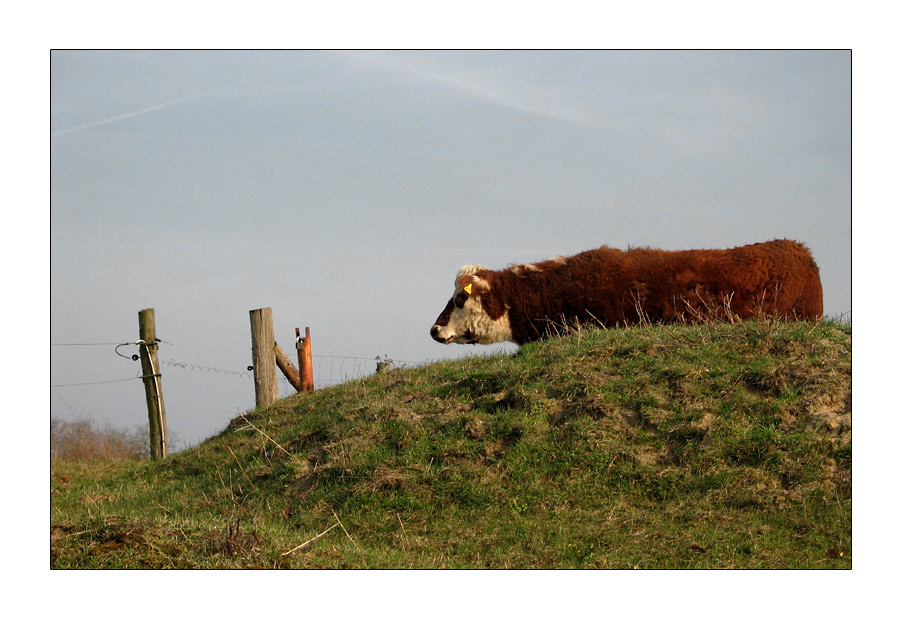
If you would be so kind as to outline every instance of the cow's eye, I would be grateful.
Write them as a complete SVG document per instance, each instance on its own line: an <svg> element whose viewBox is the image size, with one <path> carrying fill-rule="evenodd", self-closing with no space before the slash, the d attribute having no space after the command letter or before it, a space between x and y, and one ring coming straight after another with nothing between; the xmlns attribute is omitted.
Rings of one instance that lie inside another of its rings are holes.
<svg viewBox="0 0 900 619"><path fill-rule="evenodd" d="M461 292L456 295L455 300L455 305L459 308L463 307L468 297L468 294L464 292Z"/></svg>

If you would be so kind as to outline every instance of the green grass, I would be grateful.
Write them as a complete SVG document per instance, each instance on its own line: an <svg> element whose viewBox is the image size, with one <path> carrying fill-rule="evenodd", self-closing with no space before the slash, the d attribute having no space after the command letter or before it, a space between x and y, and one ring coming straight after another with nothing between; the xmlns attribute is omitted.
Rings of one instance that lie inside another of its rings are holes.
<svg viewBox="0 0 900 619"><path fill-rule="evenodd" d="M64 568L851 568L850 325L826 321L815 324L773 322L578 330L567 336L527 345L511 356L480 357L390 372L309 394L299 394L234 420L220 435L162 462L82 462L54 459L51 468L51 567Z"/></svg>

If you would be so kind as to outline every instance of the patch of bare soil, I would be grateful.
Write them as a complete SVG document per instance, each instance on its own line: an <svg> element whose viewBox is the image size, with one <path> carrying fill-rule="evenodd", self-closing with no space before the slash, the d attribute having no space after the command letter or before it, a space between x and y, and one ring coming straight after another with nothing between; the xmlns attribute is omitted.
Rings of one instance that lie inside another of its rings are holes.
<svg viewBox="0 0 900 619"><path fill-rule="evenodd" d="M507 450L518 442L522 438L523 434L522 429L514 428L503 435L496 440L486 445L484 449L484 454L488 461L496 460L502 457Z"/></svg>
<svg viewBox="0 0 900 619"><path fill-rule="evenodd" d="M809 424L814 427L826 429L832 436L838 438L843 442L849 442L851 438L851 395L849 391L833 395L822 395L810 398L806 406L808 413Z"/></svg>
<svg viewBox="0 0 900 619"><path fill-rule="evenodd" d="M552 414L549 420L550 425L555 427L570 419L582 415L587 415L595 419L601 420L613 430L625 430L636 426L641 423L641 414L634 410L617 406L604 401L602 397L596 396L581 402L566 404Z"/></svg>

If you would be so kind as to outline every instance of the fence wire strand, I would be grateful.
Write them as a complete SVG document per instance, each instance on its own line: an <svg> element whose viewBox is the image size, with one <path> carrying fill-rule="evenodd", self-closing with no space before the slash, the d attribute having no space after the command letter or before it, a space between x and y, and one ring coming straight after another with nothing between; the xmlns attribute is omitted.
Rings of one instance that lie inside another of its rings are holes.
<svg viewBox="0 0 900 619"><path fill-rule="evenodd" d="M371 357L340 355L312 355L315 366L314 384L316 389L336 385L366 377L376 372L378 363L387 363L400 368L419 365L419 362L413 362L394 360L387 357ZM246 371L227 369L172 359L159 359L160 365L192 371L198 371L225 376L252 379L252 366ZM79 346L113 346L117 355L127 359L134 359L118 352L119 347L138 344L136 342L92 343L70 343L50 344L54 347ZM51 388L111 384L141 379L139 375L131 378L51 385ZM291 384L282 374L278 378L282 385L292 389ZM323 377L323 367L328 367L327 378Z"/></svg>

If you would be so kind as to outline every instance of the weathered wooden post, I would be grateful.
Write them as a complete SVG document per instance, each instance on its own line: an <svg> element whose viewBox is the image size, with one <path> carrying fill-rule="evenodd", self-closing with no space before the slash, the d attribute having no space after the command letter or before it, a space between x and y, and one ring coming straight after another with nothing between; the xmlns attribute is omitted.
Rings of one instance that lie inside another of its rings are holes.
<svg viewBox="0 0 900 619"><path fill-rule="evenodd" d="M298 353L298 364L302 391L313 391L314 387L310 335L310 330L308 326L305 329L305 338L301 337L299 327L295 328L296 340L296 345Z"/></svg>
<svg viewBox="0 0 900 619"><path fill-rule="evenodd" d="M301 392L302 388L299 372L285 353L276 342L274 350L277 366L297 392Z"/></svg>
<svg viewBox="0 0 900 619"><path fill-rule="evenodd" d="M275 344L272 312L271 308L262 308L250 311L252 359L254 376L254 382L257 408L270 405L278 399L277 375L274 348Z"/></svg>
<svg viewBox="0 0 900 619"><path fill-rule="evenodd" d="M158 353L158 341L156 337L155 318L155 312L153 308L139 310L140 360L148 410L150 434L150 444L151 458L156 459L165 458L167 454L167 427L165 409L161 388L161 374L159 370Z"/></svg>

